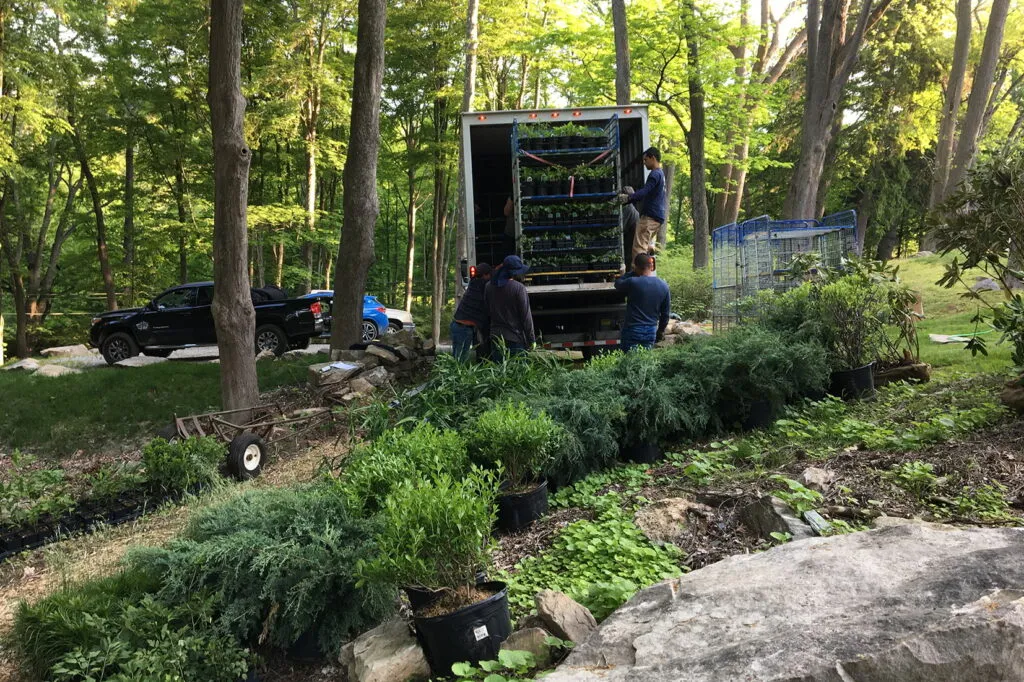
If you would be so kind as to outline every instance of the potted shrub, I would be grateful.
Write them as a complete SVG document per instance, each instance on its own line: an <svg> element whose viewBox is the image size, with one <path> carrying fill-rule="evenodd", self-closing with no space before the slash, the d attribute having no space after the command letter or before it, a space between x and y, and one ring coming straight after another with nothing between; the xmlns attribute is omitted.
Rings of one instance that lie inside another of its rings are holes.
<svg viewBox="0 0 1024 682"><path fill-rule="evenodd" d="M842 277L816 288L815 310L833 365L830 393L848 400L870 396L874 394L873 362L877 355L880 338L886 334L884 325L887 314L885 307L887 291L884 285L851 277Z"/></svg>
<svg viewBox="0 0 1024 682"><path fill-rule="evenodd" d="M501 644L512 632L506 584L498 582L477 582L477 572L489 565L492 545L490 534L494 521L494 499L498 488L494 473L475 468L462 481L444 475L433 482L406 481L394 489L387 499L381 515L382 526L377 536L378 555L360 569L365 581L427 589L436 593L434 599L413 609L416 632L434 675L440 677L450 673L452 664L462 661L477 662L496 658Z"/></svg>
<svg viewBox="0 0 1024 682"><path fill-rule="evenodd" d="M621 457L627 461L654 463L661 457L660 442L668 434L674 431L680 422L681 414L670 381L665 380L659 358L651 351L637 349L621 357L612 375L625 399L625 418Z"/></svg>
<svg viewBox="0 0 1024 682"><path fill-rule="evenodd" d="M542 474L563 439L563 429L542 411L535 415L525 404L508 402L499 405L480 415L467 430L466 439L471 460L476 464L489 468L499 468L503 472L502 491L497 500L497 525L500 530L517 531L531 524L547 511L547 481Z"/></svg>

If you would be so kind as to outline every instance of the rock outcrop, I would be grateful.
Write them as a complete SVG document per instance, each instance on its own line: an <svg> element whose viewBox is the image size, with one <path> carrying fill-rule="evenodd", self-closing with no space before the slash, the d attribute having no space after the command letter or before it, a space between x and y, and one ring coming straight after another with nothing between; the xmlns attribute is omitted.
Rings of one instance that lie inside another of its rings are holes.
<svg viewBox="0 0 1024 682"><path fill-rule="evenodd" d="M756 554L736 556L639 592L600 626L546 682L657 682L728 680L815 682L899 682L1024 680L1024 529L959 529L934 524L906 523L878 530L790 543Z"/></svg>
<svg viewBox="0 0 1024 682"><path fill-rule="evenodd" d="M597 627L596 621L589 610L561 592L545 590L535 595L535 602L538 616L544 624L546 629L557 637L577 643L585 641L594 631Z"/></svg>

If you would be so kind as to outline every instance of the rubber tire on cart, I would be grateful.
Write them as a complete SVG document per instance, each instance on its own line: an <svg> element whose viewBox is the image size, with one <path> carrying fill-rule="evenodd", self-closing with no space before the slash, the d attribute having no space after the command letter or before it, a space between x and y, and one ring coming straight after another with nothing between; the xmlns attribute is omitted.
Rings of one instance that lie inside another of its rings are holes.
<svg viewBox="0 0 1024 682"><path fill-rule="evenodd" d="M179 439L179 435L175 424L171 424L160 429L156 432L155 437L162 438L170 442L174 441Z"/></svg>
<svg viewBox="0 0 1024 682"><path fill-rule="evenodd" d="M265 350L271 350L276 356L280 356L289 350L289 341L284 331L276 325L266 324L257 328L255 332L255 350L256 355Z"/></svg>
<svg viewBox="0 0 1024 682"><path fill-rule="evenodd" d="M113 365L120 361L139 355L139 346L131 336L124 332L115 332L104 339L100 346L100 350L105 360L109 365Z"/></svg>
<svg viewBox="0 0 1024 682"><path fill-rule="evenodd" d="M240 481L248 480L259 476L267 455L267 446L261 437L251 432L244 432L231 440L228 449L227 468L232 477Z"/></svg>

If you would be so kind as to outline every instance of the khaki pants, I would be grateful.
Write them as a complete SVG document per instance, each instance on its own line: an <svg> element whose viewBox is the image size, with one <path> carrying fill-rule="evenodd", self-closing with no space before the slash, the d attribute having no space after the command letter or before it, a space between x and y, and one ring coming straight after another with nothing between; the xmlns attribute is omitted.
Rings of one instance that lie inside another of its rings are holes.
<svg viewBox="0 0 1024 682"><path fill-rule="evenodd" d="M630 260L627 264L630 270L636 257L641 253L652 253L659 228L661 224L648 216L641 216L637 222Z"/></svg>

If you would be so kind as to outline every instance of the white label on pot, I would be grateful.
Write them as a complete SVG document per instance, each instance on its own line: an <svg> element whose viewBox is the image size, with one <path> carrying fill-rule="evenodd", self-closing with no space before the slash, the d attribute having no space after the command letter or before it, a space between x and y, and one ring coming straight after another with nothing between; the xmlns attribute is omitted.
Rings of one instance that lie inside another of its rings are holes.
<svg viewBox="0 0 1024 682"><path fill-rule="evenodd" d="M477 642L487 638L489 635L486 625L475 628L473 632Z"/></svg>

